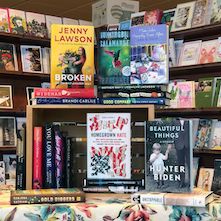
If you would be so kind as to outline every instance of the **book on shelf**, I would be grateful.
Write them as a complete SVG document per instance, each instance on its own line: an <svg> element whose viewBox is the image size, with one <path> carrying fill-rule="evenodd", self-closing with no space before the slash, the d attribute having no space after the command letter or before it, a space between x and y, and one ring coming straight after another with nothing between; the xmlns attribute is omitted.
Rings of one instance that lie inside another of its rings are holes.
<svg viewBox="0 0 221 221"><path fill-rule="evenodd" d="M210 24L216 24L221 22L221 18L220 13L221 2L218 0L210 0L212 1L210 21Z"/></svg>
<svg viewBox="0 0 221 221"><path fill-rule="evenodd" d="M146 11L142 11L140 12L132 13L131 16L131 27L134 26L142 25L144 24L144 20L147 12Z"/></svg>
<svg viewBox="0 0 221 221"><path fill-rule="evenodd" d="M57 16L45 15L46 23L47 30L48 36L48 38L51 38L51 25L54 24L62 24L62 18Z"/></svg>
<svg viewBox="0 0 221 221"><path fill-rule="evenodd" d="M26 45L22 45L20 46L21 50L22 68L23 72L38 73L43 73L42 55L41 47L39 46Z"/></svg>
<svg viewBox="0 0 221 221"><path fill-rule="evenodd" d="M157 205L178 206L199 207L204 207L215 199L212 191L205 191L199 188L194 188L192 192L188 193L172 193L150 192L142 191L135 193L131 195L131 202L133 203L150 204Z"/></svg>
<svg viewBox="0 0 221 221"><path fill-rule="evenodd" d="M220 150L221 148L221 121L215 121L213 125L212 126L211 134L210 139L209 148L215 150Z"/></svg>
<svg viewBox="0 0 221 221"><path fill-rule="evenodd" d="M79 25L79 23L77 19L73 19L64 17L62 19L62 23L65 25Z"/></svg>
<svg viewBox="0 0 221 221"><path fill-rule="evenodd" d="M178 66L179 62L180 56L184 42L184 40L174 40L175 53L176 57L176 63Z"/></svg>
<svg viewBox="0 0 221 221"><path fill-rule="evenodd" d="M83 187L83 189L84 192L95 193L124 193L122 194L130 193L134 193L139 191L139 187L137 186L87 186Z"/></svg>
<svg viewBox="0 0 221 221"><path fill-rule="evenodd" d="M16 50L15 45L13 44L6 43L0 42L0 70L5 71L18 71L18 66Z"/></svg>
<svg viewBox="0 0 221 221"><path fill-rule="evenodd" d="M200 158L198 157L193 157L193 183L195 187L196 185L196 180L198 172L199 162Z"/></svg>
<svg viewBox="0 0 221 221"><path fill-rule="evenodd" d="M169 41L169 67L173 67L177 65L176 53L174 41L174 38L170 38Z"/></svg>
<svg viewBox="0 0 221 221"><path fill-rule="evenodd" d="M43 38L47 38L47 30L45 16L44 14L35 13L31 12L26 12L27 30L27 34L31 36L39 37Z"/></svg>
<svg viewBox="0 0 221 221"><path fill-rule="evenodd" d="M22 35L27 33L26 17L25 12L21 10L13 9L9 8L8 11L9 11L10 23L10 32L13 33Z"/></svg>
<svg viewBox="0 0 221 221"><path fill-rule="evenodd" d="M177 8L173 8L173 9L164 10L163 13L161 20L161 24L167 24L169 27L169 31L171 31L173 20L174 22L174 17L176 9Z"/></svg>
<svg viewBox="0 0 221 221"><path fill-rule="evenodd" d="M221 82L221 77L215 77L214 79L213 86L213 90L212 88L213 92L213 96L212 105L213 107L217 107L220 106L218 102L220 96Z"/></svg>
<svg viewBox="0 0 221 221"><path fill-rule="evenodd" d="M179 90L177 82L178 83L175 79L174 81L170 81L168 85L168 91L170 94L170 103L169 107L172 108L178 108L178 102Z"/></svg>
<svg viewBox="0 0 221 221"><path fill-rule="evenodd" d="M9 21L10 20L9 17L8 9L6 8L0 8L0 31L3 32L8 32L9 34L10 30Z"/></svg>
<svg viewBox="0 0 221 221"><path fill-rule="evenodd" d="M50 74L51 71L50 70L51 63L50 56L50 48L46 47L44 47L40 50L42 50L42 59L43 73L48 74Z"/></svg>
<svg viewBox="0 0 221 221"><path fill-rule="evenodd" d="M12 87L11 85L0 85L0 108L3 109L11 109L13 108Z"/></svg>
<svg viewBox="0 0 221 221"><path fill-rule="evenodd" d="M133 84L167 84L169 80L168 77L168 68L169 62L168 51L169 37L168 26L163 24L164 25L147 26L149 25L139 26L135 26L131 27L130 35L131 43L131 60L130 64L131 70L130 83Z"/></svg>
<svg viewBox="0 0 221 221"><path fill-rule="evenodd" d="M146 158L145 162L147 162L145 176L145 190L152 192L191 192L193 188L192 165L193 158L192 153L192 138L192 122L187 120L174 120L168 121L164 120L154 121L147 122L146 137L147 135L147 142L145 154Z"/></svg>
<svg viewBox="0 0 221 221"><path fill-rule="evenodd" d="M5 162L4 161L0 161L0 186L3 185L5 185Z"/></svg>
<svg viewBox="0 0 221 221"><path fill-rule="evenodd" d="M60 25L54 24L52 25L51 46L51 88L70 88L75 87L88 88L94 86L94 27L90 26Z"/></svg>
<svg viewBox="0 0 221 221"><path fill-rule="evenodd" d="M49 189L29 190L19 190L11 191L10 201L12 205L27 204L57 203L71 203L84 202L85 200L85 193L79 189L77 188L64 188L66 189L61 188L59 189Z"/></svg>
<svg viewBox="0 0 221 221"><path fill-rule="evenodd" d="M147 11L144 18L144 25L155 25L160 24L162 18L163 12L163 11L159 9L154 9L156 10Z"/></svg>
<svg viewBox="0 0 221 221"><path fill-rule="evenodd" d="M100 102L99 98L36 98L34 99L35 103L36 104L100 104Z"/></svg>
<svg viewBox="0 0 221 221"><path fill-rule="evenodd" d="M99 33L98 44L99 45L98 50L98 77L99 85L126 85L130 84L130 32L126 30L122 31L121 29L117 31L102 31Z"/></svg>
<svg viewBox="0 0 221 221"><path fill-rule="evenodd" d="M214 170L213 168L200 168L199 173L198 181L197 183L197 187L203 189L205 191L211 191L212 183L213 182Z"/></svg>
<svg viewBox="0 0 221 221"><path fill-rule="evenodd" d="M212 188L211 188L213 192L220 195L221 193L221 182L220 178L221 174L221 160L219 159L215 159L214 162L214 174L212 184Z"/></svg>
<svg viewBox="0 0 221 221"><path fill-rule="evenodd" d="M218 38L217 49L216 58L216 62L221 62L221 37Z"/></svg>
<svg viewBox="0 0 221 221"><path fill-rule="evenodd" d="M191 28L191 25L193 17L195 5L195 1L191 1L193 2L182 3L177 5L176 10L172 27L171 31L178 31L187 29Z"/></svg>

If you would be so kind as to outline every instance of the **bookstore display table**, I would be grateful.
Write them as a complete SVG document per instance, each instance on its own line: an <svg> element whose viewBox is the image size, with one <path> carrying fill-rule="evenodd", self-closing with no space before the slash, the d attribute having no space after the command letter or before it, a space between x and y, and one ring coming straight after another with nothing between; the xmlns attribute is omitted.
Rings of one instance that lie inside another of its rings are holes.
<svg viewBox="0 0 221 221"><path fill-rule="evenodd" d="M100 197L102 194L88 194L86 203L68 204L56 204L20 205L18 206L9 204L10 192L0 192L0 220L11 221L56 221L54 220L69 221L73 220L80 221L114 221L132 221L137 220L142 221L160 221L158 220L167 221L213 221L221 219L221 201L212 202L207 208L193 208L173 206L151 205L142 205L138 204L134 205L130 203L130 195L120 196L116 195L116 198L110 197Z"/></svg>

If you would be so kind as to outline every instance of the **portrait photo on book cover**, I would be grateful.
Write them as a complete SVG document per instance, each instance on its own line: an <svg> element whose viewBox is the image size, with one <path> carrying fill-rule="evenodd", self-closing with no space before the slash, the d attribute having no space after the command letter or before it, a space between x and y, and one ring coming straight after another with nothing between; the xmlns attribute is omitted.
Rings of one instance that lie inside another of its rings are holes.
<svg viewBox="0 0 221 221"><path fill-rule="evenodd" d="M12 92L12 86L10 85L0 85L0 109L12 109L13 107Z"/></svg>
<svg viewBox="0 0 221 221"><path fill-rule="evenodd" d="M147 130L147 138L148 140L146 154L146 190L153 192L189 192L192 186L191 183L191 154L192 148L190 148L189 129L189 122L187 121L176 120L171 122L154 122L148 123Z"/></svg>

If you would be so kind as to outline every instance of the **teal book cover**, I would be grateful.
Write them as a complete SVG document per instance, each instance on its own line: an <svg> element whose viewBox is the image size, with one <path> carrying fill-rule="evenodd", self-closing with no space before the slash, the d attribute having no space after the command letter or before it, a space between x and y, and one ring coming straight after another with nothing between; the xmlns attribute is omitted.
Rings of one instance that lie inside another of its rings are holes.
<svg viewBox="0 0 221 221"><path fill-rule="evenodd" d="M115 31L104 31L100 32L99 38L98 57L98 81L100 85L123 85L130 84L130 32L127 30L117 30Z"/></svg>

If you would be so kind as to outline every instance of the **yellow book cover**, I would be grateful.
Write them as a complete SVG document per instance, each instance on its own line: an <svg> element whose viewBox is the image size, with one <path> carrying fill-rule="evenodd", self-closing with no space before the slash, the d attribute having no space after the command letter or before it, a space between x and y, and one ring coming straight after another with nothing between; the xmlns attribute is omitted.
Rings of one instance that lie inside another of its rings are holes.
<svg viewBox="0 0 221 221"><path fill-rule="evenodd" d="M51 27L51 88L90 88L94 86L94 27L92 26L66 25L54 24Z"/></svg>

